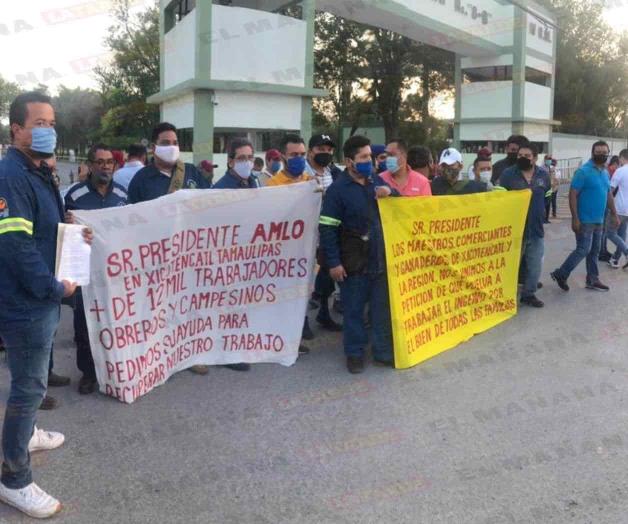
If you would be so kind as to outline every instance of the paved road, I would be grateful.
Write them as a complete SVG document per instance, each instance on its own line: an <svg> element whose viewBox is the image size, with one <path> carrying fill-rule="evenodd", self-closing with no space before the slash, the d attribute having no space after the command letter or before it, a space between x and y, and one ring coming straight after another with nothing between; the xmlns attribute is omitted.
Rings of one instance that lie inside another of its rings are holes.
<svg viewBox="0 0 628 524"><path fill-rule="evenodd" d="M62 449L33 456L37 481L66 504L56 523L200 523L223 524L330 523L626 523L628 504L628 355L626 351L628 274L602 267L602 278L613 287L608 295L584 290L583 266L572 278L572 291L566 295L550 282L549 273L573 246L567 220L555 220L548 228L543 290L538 295L548 304L544 310L522 309L517 317L409 371L396 371L371 367L360 377L345 372L339 337L318 334L311 355L301 358L292 369L263 364L244 374L217 367L204 377L183 372L130 407L100 395L80 397L75 389L79 374L74 365L70 312L66 307L56 347L57 371L73 376L73 386L54 391L63 404L58 410L40 414L40 426L65 432L68 441ZM15 511L0 504L0 522L29 522ZM0 368L0 397L7 394L8 374L4 362Z"/></svg>

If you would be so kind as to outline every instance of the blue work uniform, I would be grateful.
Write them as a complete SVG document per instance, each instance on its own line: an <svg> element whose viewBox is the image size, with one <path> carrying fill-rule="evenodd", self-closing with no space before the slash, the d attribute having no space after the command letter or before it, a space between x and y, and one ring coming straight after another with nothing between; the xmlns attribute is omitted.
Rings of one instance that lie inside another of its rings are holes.
<svg viewBox="0 0 628 524"><path fill-rule="evenodd" d="M7 352L7 361L11 376L11 384L4 420L2 445L3 461L0 482L9 489L21 489L33 482L28 445L34 430L36 414L46 392L53 341L59 323L60 305L65 286L54 277L58 223L63 222L63 205L49 167L43 164L38 168L24 153L12 147L0 164L0 334Z"/></svg>
<svg viewBox="0 0 628 524"><path fill-rule="evenodd" d="M211 187L214 189L242 189L257 188L261 187L258 177L252 174L248 178L244 179L231 170L228 170L223 177L222 177Z"/></svg>
<svg viewBox="0 0 628 524"><path fill-rule="evenodd" d="M546 196L551 190L551 181L547 171L535 166L532 178L529 183L525 178L520 168L516 165L505 170L500 176L500 186L508 190L522 190L529 189L532 193L527 216L524 238L522 243L521 262L519 276L519 280L523 285L521 294L522 298L529 298L535 296L542 271L542 265L544 253L544 235L545 201Z"/></svg>
<svg viewBox="0 0 628 524"><path fill-rule="evenodd" d="M66 211L83 210L96 210L106 208L117 207L126 205L128 197L125 189L122 185L112 181L109 185L107 192L103 196L89 177L89 179L72 187L65 196L65 203ZM75 296L76 298L74 309L74 338L76 345L77 368L82 372L85 379L96 380L96 373L90 345L89 336L82 295L79 288Z"/></svg>
<svg viewBox="0 0 628 524"><path fill-rule="evenodd" d="M164 175L152 161L149 165L139 170L130 182L128 190L128 201L132 204L152 200L166 195L170 187L171 179L175 172L175 167L172 168L171 176ZM201 174L194 165L186 163L184 176L183 189L207 189L211 187L209 182Z"/></svg>
<svg viewBox="0 0 628 524"><path fill-rule="evenodd" d="M354 272L348 271L348 275L340 285L344 312L343 337L344 350L347 357L363 357L365 348L368 343L368 334L364 321L365 304L370 303L370 313L374 339L373 350L375 359L392 363L392 338L384 246L382 228L375 193L376 186L385 185L379 181L379 177L367 179L364 185L357 183L346 170L330 185L325 194L319 224L320 242L327 267L334 268L343 264L343 242L347 242L347 232L368 239L368 260L362 271Z"/></svg>

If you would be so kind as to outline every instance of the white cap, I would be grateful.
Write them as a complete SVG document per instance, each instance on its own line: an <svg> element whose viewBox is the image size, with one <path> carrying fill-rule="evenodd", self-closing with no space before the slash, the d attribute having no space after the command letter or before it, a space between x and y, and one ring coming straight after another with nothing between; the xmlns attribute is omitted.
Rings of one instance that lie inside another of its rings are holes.
<svg viewBox="0 0 628 524"><path fill-rule="evenodd" d="M441 155L439 164L443 164L452 165L456 163L462 164L463 160L460 152L453 148L448 148L443 151Z"/></svg>

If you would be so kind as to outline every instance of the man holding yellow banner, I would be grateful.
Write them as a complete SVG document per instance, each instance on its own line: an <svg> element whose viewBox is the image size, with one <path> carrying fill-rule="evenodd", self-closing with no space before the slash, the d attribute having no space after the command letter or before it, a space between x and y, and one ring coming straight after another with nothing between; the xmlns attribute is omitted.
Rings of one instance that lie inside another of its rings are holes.
<svg viewBox="0 0 628 524"><path fill-rule="evenodd" d="M391 191L373 172L370 143L370 139L360 136L353 136L344 143L345 170L328 189L325 195L319 225L321 247L332 278L340 284L342 302L344 307L343 342L349 373L361 373L364 369L366 347L368 343L368 332L363 318L368 303L373 337L373 356L375 361L383 365L393 366L392 342L385 260L380 219L376 202L376 198L390 195Z"/></svg>
<svg viewBox="0 0 628 524"><path fill-rule="evenodd" d="M500 185L508 190L516 190L529 189L532 193L526 224L525 234L522 249L522 263L525 267L522 277L523 281L523 287L521 295L521 303L538 308L544 307L544 303L535 296L542 270L542 264L544 252L544 233L545 199L547 194L551 194L551 181L548 173L536 165L538 158L538 152L534 144L524 144L519 149L517 163L503 172L500 179Z"/></svg>
<svg viewBox="0 0 628 524"><path fill-rule="evenodd" d="M517 310L517 280L524 227L531 195L530 191L482 193L454 196L385 199L378 201L384 234L394 342L395 367L408 368L453 347L515 315Z"/></svg>

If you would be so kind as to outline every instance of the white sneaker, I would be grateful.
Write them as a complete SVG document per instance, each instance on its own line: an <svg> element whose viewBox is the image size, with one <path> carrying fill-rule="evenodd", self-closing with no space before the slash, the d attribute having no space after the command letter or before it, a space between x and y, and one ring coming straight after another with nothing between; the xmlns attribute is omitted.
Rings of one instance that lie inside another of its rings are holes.
<svg viewBox="0 0 628 524"><path fill-rule="evenodd" d="M613 268L616 269L620 267L620 262L614 258L611 258L608 262L608 263L612 269Z"/></svg>
<svg viewBox="0 0 628 524"><path fill-rule="evenodd" d="M62 508L60 502L46 493L33 482L23 489L11 489L0 483L0 500L11 506L32 517L41 519L50 517L59 512Z"/></svg>
<svg viewBox="0 0 628 524"><path fill-rule="evenodd" d="M51 432L42 430L35 427L33 435L28 446L28 451L32 453L38 451L55 449L61 446L64 442L65 438L63 434L56 432Z"/></svg>

